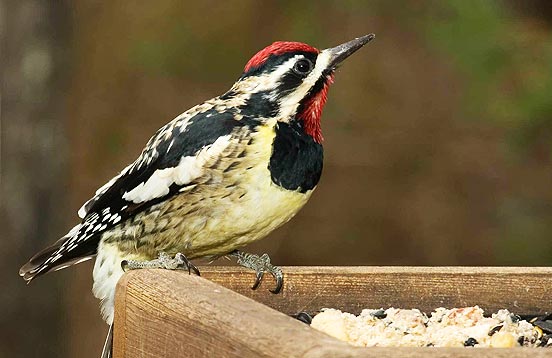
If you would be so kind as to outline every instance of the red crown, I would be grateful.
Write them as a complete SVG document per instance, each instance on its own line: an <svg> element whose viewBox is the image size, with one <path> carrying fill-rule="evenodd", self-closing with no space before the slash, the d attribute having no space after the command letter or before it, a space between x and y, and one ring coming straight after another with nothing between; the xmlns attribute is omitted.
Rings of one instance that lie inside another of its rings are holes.
<svg viewBox="0 0 552 358"><path fill-rule="evenodd" d="M299 51L304 52L309 52L318 54L321 51L311 46L303 43L297 42L290 42L278 41L268 46L253 56L248 62L245 67L244 72L246 72L255 67L261 66L272 55L279 55L291 52L295 52Z"/></svg>

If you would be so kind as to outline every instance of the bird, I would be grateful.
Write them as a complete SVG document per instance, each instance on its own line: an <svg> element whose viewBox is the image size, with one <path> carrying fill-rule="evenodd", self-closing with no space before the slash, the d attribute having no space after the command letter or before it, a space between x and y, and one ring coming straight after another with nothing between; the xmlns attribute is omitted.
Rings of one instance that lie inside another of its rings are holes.
<svg viewBox="0 0 552 358"><path fill-rule="evenodd" d="M256 278L252 288L257 289L266 271L274 277L277 286L271 292L278 293L284 284L282 270L271 263L268 254L258 255L242 252L241 248L268 235L272 231L287 222L305 205L319 182L323 166L321 117L337 67L341 62L373 39L376 35L368 34L331 48L321 50L301 42L277 41L256 53L246 64L240 77L227 92L189 109L159 129L149 140L137 159L102 186L78 211L80 222L56 242L35 254L18 272L27 283L41 275L58 270L95 258L92 293L101 301L101 315L110 327L102 357L110 357L113 328L115 286L126 270L146 268L184 269L200 274L190 259L234 256L240 265L255 270Z"/></svg>

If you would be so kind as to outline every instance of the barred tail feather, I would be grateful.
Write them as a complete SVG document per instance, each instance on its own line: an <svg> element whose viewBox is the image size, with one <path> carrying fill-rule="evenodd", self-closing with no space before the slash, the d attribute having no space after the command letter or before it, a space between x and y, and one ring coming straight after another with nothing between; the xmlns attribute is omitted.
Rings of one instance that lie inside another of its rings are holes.
<svg viewBox="0 0 552 358"><path fill-rule="evenodd" d="M36 254L25 264L19 269L19 275L28 283L36 277L51 271L55 271L86 261L93 257L95 253L91 255L87 255L76 257L69 257L61 259L64 256L59 253L63 250L63 246L68 240L72 239L79 230L81 226L80 224L71 229L69 233L58 240L53 244L47 247Z"/></svg>

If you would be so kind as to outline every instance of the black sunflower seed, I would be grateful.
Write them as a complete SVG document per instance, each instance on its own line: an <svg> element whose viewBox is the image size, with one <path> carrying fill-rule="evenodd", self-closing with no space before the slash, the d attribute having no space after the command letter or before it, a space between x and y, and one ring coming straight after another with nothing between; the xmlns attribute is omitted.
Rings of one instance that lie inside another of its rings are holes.
<svg viewBox="0 0 552 358"><path fill-rule="evenodd" d="M369 314L378 319L383 319L387 317L387 315L383 309L381 309L371 313Z"/></svg>
<svg viewBox="0 0 552 358"><path fill-rule="evenodd" d="M544 333L545 332L548 333L552 333L552 321L545 321L539 320L532 323L536 326L542 329Z"/></svg>
<svg viewBox="0 0 552 358"><path fill-rule="evenodd" d="M492 328L488 333L489 336L492 336L493 335L502 329L503 325L501 324L502 325L498 325Z"/></svg>
<svg viewBox="0 0 552 358"><path fill-rule="evenodd" d="M302 322L310 325L312 321L312 317L306 312L300 312L291 316Z"/></svg>

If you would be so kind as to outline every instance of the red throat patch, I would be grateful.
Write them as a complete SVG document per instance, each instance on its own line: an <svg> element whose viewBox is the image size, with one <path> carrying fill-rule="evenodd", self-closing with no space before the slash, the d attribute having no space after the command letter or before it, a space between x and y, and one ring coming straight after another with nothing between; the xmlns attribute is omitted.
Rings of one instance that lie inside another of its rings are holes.
<svg viewBox="0 0 552 358"><path fill-rule="evenodd" d="M327 78L322 89L316 94L305 102L301 111L297 117L303 121L305 132L311 136L316 142L322 144L323 138L321 127L321 118L324 107L326 103L329 86L333 83L334 75L330 74Z"/></svg>
<svg viewBox="0 0 552 358"><path fill-rule="evenodd" d="M319 50L309 45L303 43L297 42L290 42L278 41L268 46L253 56L248 62L245 67L244 72L246 72L255 67L261 66L272 55L279 55L284 54L290 52L296 52L300 51L305 52L319 53Z"/></svg>

